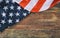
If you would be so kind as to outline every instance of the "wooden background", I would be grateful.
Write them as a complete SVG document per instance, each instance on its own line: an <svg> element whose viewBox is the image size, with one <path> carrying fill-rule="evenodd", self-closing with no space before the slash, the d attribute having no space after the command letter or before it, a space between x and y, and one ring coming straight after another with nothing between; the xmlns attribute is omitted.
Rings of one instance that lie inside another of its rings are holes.
<svg viewBox="0 0 60 38"><path fill-rule="evenodd" d="M60 38L60 2L59 4L52 8L52 9L44 11L45 12L36 13L32 13L27 17L18 23L11 27L7 28L4 32L0 33L0 38Z"/></svg>

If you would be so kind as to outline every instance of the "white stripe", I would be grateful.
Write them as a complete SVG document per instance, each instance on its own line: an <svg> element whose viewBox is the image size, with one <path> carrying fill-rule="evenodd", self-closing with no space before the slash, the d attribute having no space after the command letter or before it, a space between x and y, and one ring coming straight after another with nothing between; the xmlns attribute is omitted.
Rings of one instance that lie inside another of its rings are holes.
<svg viewBox="0 0 60 38"><path fill-rule="evenodd" d="M38 11L43 11L48 9L54 0L46 0L46 1L43 5L41 9Z"/></svg>
<svg viewBox="0 0 60 38"><path fill-rule="evenodd" d="M15 2L19 4L22 0L13 0L13 2Z"/></svg>
<svg viewBox="0 0 60 38"><path fill-rule="evenodd" d="M31 0L28 4L24 9L26 9L30 11L32 10L35 5L36 5L39 0Z"/></svg>

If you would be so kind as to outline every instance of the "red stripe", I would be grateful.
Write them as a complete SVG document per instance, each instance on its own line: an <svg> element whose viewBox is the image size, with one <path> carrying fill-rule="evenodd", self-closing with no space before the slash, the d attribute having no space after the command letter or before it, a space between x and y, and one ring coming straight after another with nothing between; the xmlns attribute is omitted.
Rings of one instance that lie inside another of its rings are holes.
<svg viewBox="0 0 60 38"><path fill-rule="evenodd" d="M24 0L20 2L20 4L23 8L27 6L26 5L31 1L29 0Z"/></svg>
<svg viewBox="0 0 60 38"><path fill-rule="evenodd" d="M50 7L51 8L57 4L60 0L54 0Z"/></svg>
<svg viewBox="0 0 60 38"><path fill-rule="evenodd" d="M46 0L39 0L38 2L31 11L32 12L39 12L40 9Z"/></svg>

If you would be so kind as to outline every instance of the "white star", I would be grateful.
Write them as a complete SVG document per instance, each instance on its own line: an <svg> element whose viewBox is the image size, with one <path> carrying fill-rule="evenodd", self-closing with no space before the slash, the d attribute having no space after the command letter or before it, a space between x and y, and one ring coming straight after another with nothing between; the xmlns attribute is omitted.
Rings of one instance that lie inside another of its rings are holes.
<svg viewBox="0 0 60 38"><path fill-rule="evenodd" d="M16 16L20 16L18 12L17 11Z"/></svg>
<svg viewBox="0 0 60 38"><path fill-rule="evenodd" d="M6 11L8 8L6 5L3 9Z"/></svg>
<svg viewBox="0 0 60 38"><path fill-rule="evenodd" d="M10 23L12 23L12 20L10 19L7 21Z"/></svg>
<svg viewBox="0 0 60 38"><path fill-rule="evenodd" d="M4 17L6 17L6 13L3 12L2 15Z"/></svg>
<svg viewBox="0 0 60 38"><path fill-rule="evenodd" d="M3 0L0 0L1 3Z"/></svg>
<svg viewBox="0 0 60 38"><path fill-rule="evenodd" d="M4 24L5 22L5 20L1 20L1 23Z"/></svg>
<svg viewBox="0 0 60 38"><path fill-rule="evenodd" d="M13 11L14 7L13 5L9 7L11 8L9 9L12 9Z"/></svg>
<svg viewBox="0 0 60 38"><path fill-rule="evenodd" d="M19 22L19 19L16 19L16 22Z"/></svg>
<svg viewBox="0 0 60 38"><path fill-rule="evenodd" d="M23 16L26 16L28 14L24 13L23 12Z"/></svg>
<svg viewBox="0 0 60 38"><path fill-rule="evenodd" d="M19 10L22 8L19 6L16 8Z"/></svg>
<svg viewBox="0 0 60 38"><path fill-rule="evenodd" d="M9 0L6 0L6 3L9 3Z"/></svg>
<svg viewBox="0 0 60 38"><path fill-rule="evenodd" d="M14 13L9 13L9 17L10 15L12 18L13 14Z"/></svg>
<svg viewBox="0 0 60 38"><path fill-rule="evenodd" d="M17 0L12 0L12 4L13 3Z"/></svg>

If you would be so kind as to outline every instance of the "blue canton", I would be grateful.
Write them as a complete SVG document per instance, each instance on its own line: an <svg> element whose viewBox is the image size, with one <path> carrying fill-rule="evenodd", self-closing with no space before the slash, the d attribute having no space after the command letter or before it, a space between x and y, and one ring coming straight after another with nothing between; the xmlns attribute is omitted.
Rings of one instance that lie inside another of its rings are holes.
<svg viewBox="0 0 60 38"><path fill-rule="evenodd" d="M24 9L16 3L14 1L10 0L0 0L0 31L2 31L11 26L19 22L20 21L28 15L30 14L30 12Z"/></svg>

